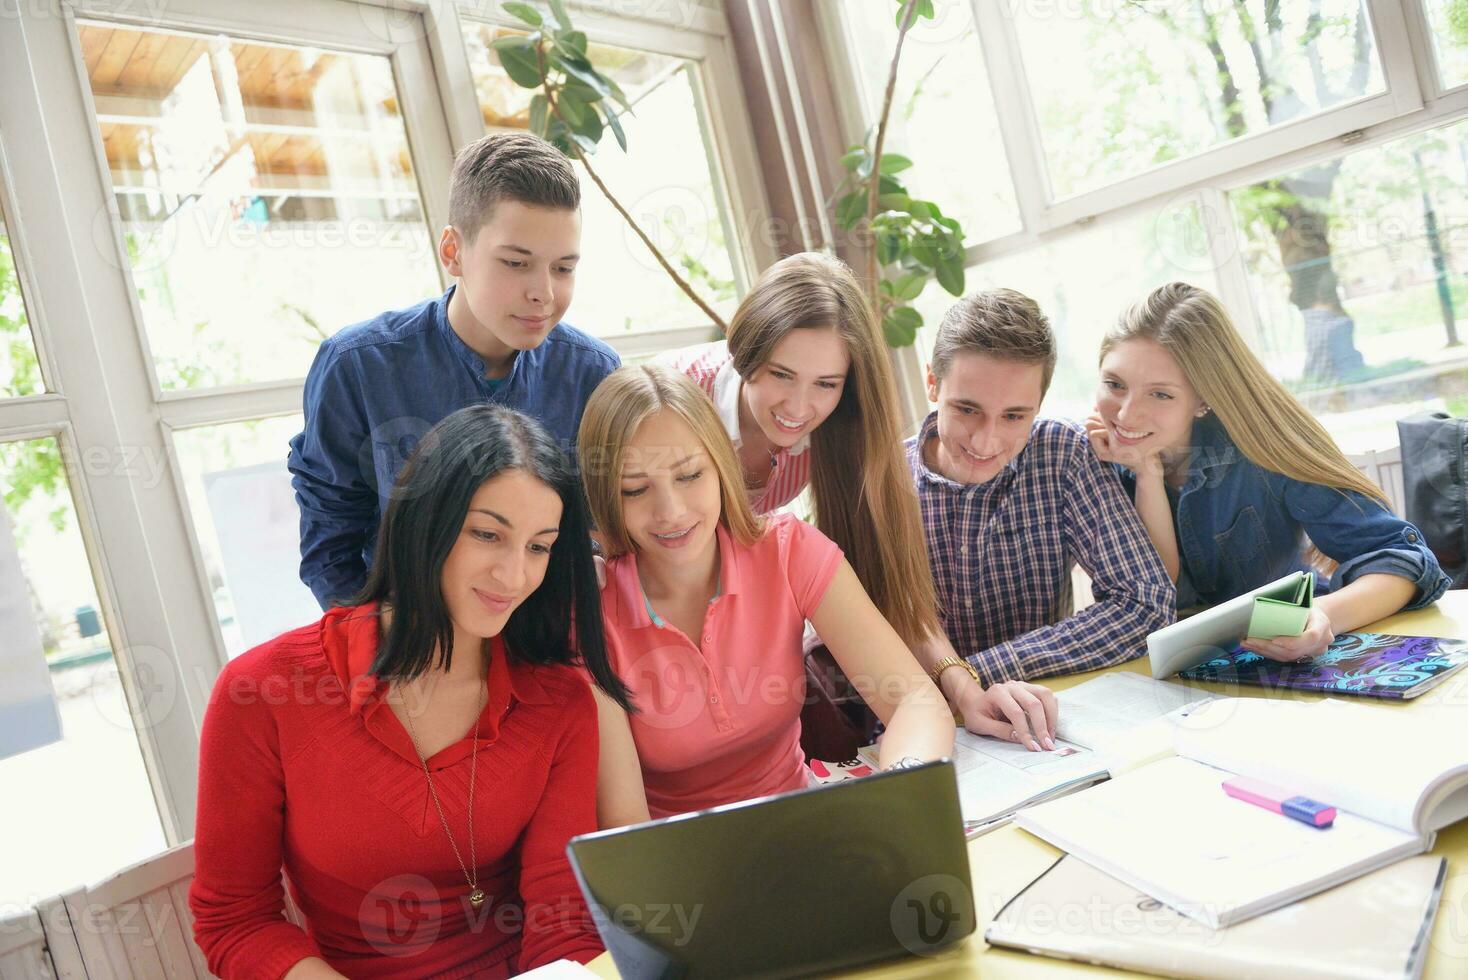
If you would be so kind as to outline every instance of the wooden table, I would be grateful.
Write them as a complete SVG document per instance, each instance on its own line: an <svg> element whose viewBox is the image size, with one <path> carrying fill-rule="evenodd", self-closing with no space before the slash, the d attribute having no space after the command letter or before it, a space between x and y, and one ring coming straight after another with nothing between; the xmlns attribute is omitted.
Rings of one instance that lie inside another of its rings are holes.
<svg viewBox="0 0 1468 980"><path fill-rule="evenodd" d="M978 923L975 933L960 947L935 958L911 957L843 975L862 978L973 978L981 975L987 980L1093 976L1114 978L1123 972L990 947L982 939L984 931L1000 908L1050 865L1061 852L1012 825L972 840L968 846ZM1440 832L1433 853L1448 858L1448 876L1426 962L1424 980L1454 980L1468 976L1468 820ZM1443 738L1468 739L1468 673L1466 669L1412 702L1394 703L1363 698L1354 701L1384 711L1430 712L1438 718ZM1364 629L1377 632L1468 638L1468 590L1451 591L1434 607L1390 617ZM1109 671L1147 672L1146 658L1113 668L1044 680L1046 684L1060 691ZM589 964L599 976L615 980L619 974L606 953ZM1261 691L1203 683L1203 688L1228 696ZM1291 691L1278 694L1301 700L1319 700L1322 695Z"/></svg>

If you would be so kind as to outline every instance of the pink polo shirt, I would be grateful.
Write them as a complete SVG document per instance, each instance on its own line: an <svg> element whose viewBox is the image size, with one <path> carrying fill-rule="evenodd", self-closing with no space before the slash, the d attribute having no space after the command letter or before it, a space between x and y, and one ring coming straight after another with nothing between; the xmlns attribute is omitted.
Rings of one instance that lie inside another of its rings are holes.
<svg viewBox="0 0 1468 980"><path fill-rule="evenodd" d="M720 592L709 604L700 645L696 645L675 626L653 621L638 576L635 553L609 560L602 609L612 666L634 696L638 711L628 717L638 752L651 816L660 817L806 787L807 779L799 738L805 679L801 641L804 623L819 606L843 556L839 548L817 529L788 514L769 516L764 535L750 547L736 544L721 523L717 531L720 559Z"/></svg>

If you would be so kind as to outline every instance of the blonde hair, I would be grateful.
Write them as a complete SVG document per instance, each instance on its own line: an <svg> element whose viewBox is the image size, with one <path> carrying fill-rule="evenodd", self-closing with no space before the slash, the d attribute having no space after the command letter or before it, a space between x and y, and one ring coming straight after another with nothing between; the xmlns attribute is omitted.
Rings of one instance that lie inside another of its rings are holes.
<svg viewBox="0 0 1468 980"><path fill-rule="evenodd" d="M588 401L578 431L578 458L590 511L610 558L633 551L633 545L623 520L620 475L629 444L642 422L659 411L672 411L686 423L703 445L718 476L721 490L721 522L737 542L747 545L755 542L763 531L763 522L754 515L744 494L742 471L734 449L710 399L695 383L679 372L659 365L624 366L603 379Z"/></svg>
<svg viewBox="0 0 1468 980"><path fill-rule="evenodd" d="M845 343L852 365L837 408L811 435L811 485L816 526L842 549L870 598L904 641L911 645L938 633L936 597L913 479L902 451L897 394L887 348L869 303L853 272L841 261L821 253L807 252L791 256L771 266L740 304L729 325L727 342L734 368L743 379L751 379L769 360L777 343L794 329L832 328Z"/></svg>
<svg viewBox="0 0 1468 980"><path fill-rule="evenodd" d="M1273 377L1247 346L1218 299L1206 291L1179 281L1157 288L1125 312L1103 340L1100 355L1102 359L1120 343L1139 338L1152 339L1176 359L1193 388L1214 413L1239 451L1257 466L1301 482L1327 486L1340 491L1354 491L1389 508L1384 492L1352 465L1320 423ZM1329 570L1331 563L1311 544L1308 557L1323 570Z"/></svg>

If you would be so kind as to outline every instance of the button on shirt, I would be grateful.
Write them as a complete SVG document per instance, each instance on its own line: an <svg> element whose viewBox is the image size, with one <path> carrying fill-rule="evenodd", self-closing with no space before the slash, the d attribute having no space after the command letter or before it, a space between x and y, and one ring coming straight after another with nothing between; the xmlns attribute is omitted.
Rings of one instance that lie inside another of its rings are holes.
<svg viewBox="0 0 1468 980"><path fill-rule="evenodd" d="M582 411L594 388L621 363L612 348L564 323L557 324L538 347L518 352L505 379L487 380L485 362L457 336L446 317L452 287L440 297L344 329L322 343L304 385L305 430L291 440L288 464L301 513L301 576L323 607L357 592L365 582L378 522L396 477L421 436L443 418L462 407L488 402L519 410L537 419L573 457Z"/></svg>
<svg viewBox="0 0 1468 980"><path fill-rule="evenodd" d="M659 817L806 787L808 778L800 745L800 713L806 690L801 640L804 622L817 610L843 558L839 548L815 528L785 513L768 519L766 532L751 546L738 545L721 524L718 528L720 593L709 603L699 644L656 616L641 587L635 553L609 560L603 609L611 666L631 691L638 711L628 715L652 816Z"/></svg>
<svg viewBox="0 0 1468 980"><path fill-rule="evenodd" d="M725 340L694 346L662 356L657 361L682 373L700 386L713 401L719 416L736 449L742 445L739 421L739 410L743 381L735 369ZM749 504L756 514L771 513L798 497L810 480L809 435L787 448L780 448L773 455L771 472L764 487L748 490Z"/></svg>
<svg viewBox="0 0 1468 980"><path fill-rule="evenodd" d="M918 493L943 626L955 649L975 666L986 684L1096 669L1135 658L1145 652L1145 635L1173 621L1174 588L1134 509L1112 471L1095 457L1081 428L1062 420L1036 419L1027 446L985 484L959 484L929 469L922 457L922 444L937 438L937 414L932 413L905 446ZM1090 575L1095 604L1072 616L1071 571L1077 562Z"/></svg>

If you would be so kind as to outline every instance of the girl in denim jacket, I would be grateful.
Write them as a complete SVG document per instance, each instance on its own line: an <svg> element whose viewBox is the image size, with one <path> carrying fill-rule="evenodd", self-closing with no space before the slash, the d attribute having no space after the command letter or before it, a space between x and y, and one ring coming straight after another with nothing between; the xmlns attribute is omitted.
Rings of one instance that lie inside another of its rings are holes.
<svg viewBox="0 0 1468 980"><path fill-rule="evenodd" d="M1348 461L1322 426L1273 378L1246 345L1215 296L1182 282L1159 287L1124 313L1102 343L1097 411L1086 423L1093 447L1100 459L1116 464L1159 554L1178 586L1178 608L1221 602L1303 568L1328 577L1301 636L1244 640L1243 647L1274 660L1307 660L1323 652L1336 636L1397 612L1433 603L1450 584L1418 529L1391 512L1382 492Z"/></svg>

